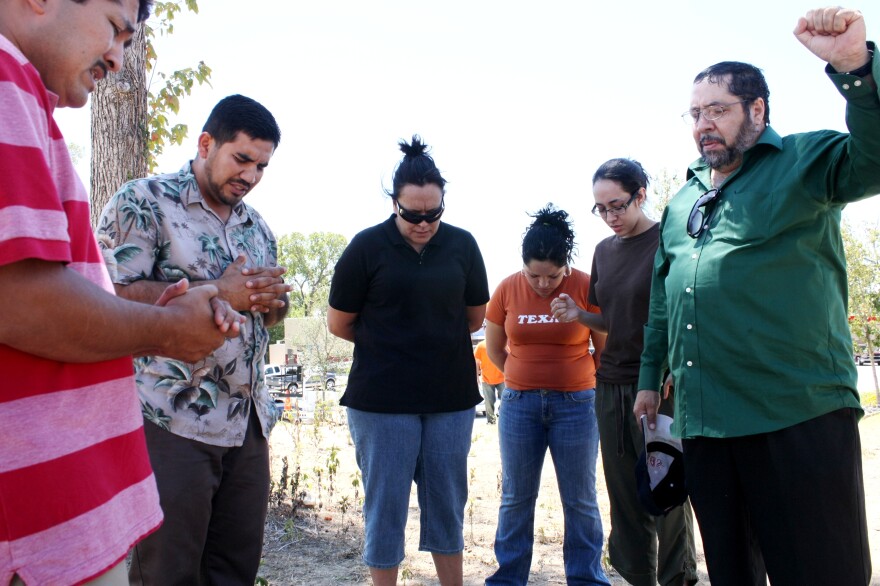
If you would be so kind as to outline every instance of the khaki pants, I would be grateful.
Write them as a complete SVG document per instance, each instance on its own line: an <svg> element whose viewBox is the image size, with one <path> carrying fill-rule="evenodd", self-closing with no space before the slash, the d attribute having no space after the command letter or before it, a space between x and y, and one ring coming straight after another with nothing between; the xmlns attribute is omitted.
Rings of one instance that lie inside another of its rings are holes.
<svg viewBox="0 0 880 586"><path fill-rule="evenodd" d="M496 400L500 406L500 397L504 387L504 383L491 384L481 380L481 387L485 405L487 421L490 423L495 423L497 414L496 411Z"/></svg>

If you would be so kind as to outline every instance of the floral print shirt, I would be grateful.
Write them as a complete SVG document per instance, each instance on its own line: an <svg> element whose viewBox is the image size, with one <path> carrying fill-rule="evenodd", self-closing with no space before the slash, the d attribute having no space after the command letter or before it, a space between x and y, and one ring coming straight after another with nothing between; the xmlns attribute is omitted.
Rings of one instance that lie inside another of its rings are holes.
<svg viewBox="0 0 880 586"><path fill-rule="evenodd" d="M97 234L114 283L126 285L142 279L172 283L184 278L194 281L217 279L240 253L247 257L247 266L277 266L277 248L274 236L262 217L251 207L243 203L234 208L227 222L223 221L204 203L189 161L179 172L127 182L113 197L103 211ZM157 356L135 358L136 380L145 420L180 436L213 445L229 447L242 445L252 404L267 438L277 418L275 408L264 383L263 364L269 338L261 313L242 312L247 319L238 337L229 339L210 356L194 364Z"/></svg>

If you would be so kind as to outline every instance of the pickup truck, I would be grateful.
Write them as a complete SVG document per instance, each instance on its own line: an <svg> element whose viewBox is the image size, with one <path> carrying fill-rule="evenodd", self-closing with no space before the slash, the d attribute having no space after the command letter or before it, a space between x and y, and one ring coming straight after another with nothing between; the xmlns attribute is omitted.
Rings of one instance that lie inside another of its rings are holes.
<svg viewBox="0 0 880 586"><path fill-rule="evenodd" d="M271 392L286 392L298 396L302 396L301 387L303 376L303 370L301 365L295 365L291 366L283 366L276 372L269 374L264 378L267 386Z"/></svg>
<svg viewBox="0 0 880 586"><path fill-rule="evenodd" d="M291 368L283 373L266 377L267 384L272 398L281 418L292 422L300 416L302 409L297 403L297 398L303 397L303 388L310 390L321 390L321 377L318 373L306 375L304 385L303 383L302 366ZM335 391L336 383L336 373L328 373L323 378L323 388L328 391Z"/></svg>
<svg viewBox="0 0 880 586"><path fill-rule="evenodd" d="M336 384L336 374L332 372L327 373L323 378L323 383L320 373L303 373L302 366L289 366L283 368L281 373L267 376L266 383L270 391L274 393L281 392L288 393L292 396L302 397L303 389L318 390L323 389L334 392Z"/></svg>

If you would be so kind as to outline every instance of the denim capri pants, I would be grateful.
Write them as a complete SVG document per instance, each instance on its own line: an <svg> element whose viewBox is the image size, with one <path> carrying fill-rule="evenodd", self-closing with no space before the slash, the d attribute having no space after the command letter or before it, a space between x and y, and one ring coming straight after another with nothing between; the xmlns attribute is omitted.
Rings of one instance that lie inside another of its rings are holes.
<svg viewBox="0 0 880 586"><path fill-rule="evenodd" d="M405 549L405 534L412 481L416 483L420 514L420 531L419 550L445 555L463 552L463 522L468 490L467 477L467 462L475 413L473 408L462 411L426 414L392 414L368 412L347 408L347 414L350 432L355 446L357 462L362 474L364 489L365 542L363 560L367 566L380 569L396 568L403 561Z"/></svg>

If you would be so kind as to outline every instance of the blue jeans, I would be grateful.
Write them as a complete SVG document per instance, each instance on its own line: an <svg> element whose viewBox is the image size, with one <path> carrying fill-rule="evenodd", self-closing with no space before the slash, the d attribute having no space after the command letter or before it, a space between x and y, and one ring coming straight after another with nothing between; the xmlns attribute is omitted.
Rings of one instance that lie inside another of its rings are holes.
<svg viewBox="0 0 880 586"><path fill-rule="evenodd" d="M364 491L365 542L363 560L367 566L381 569L396 568L404 558L406 526L412 481L416 481L420 515L420 535L419 550L446 555L457 554L463 551L463 522L468 490L467 463L475 412L473 408L462 411L430 414L389 414L368 412L347 408L349 427L356 451L356 459L362 474Z"/></svg>
<svg viewBox="0 0 880 586"><path fill-rule="evenodd" d="M544 457L548 447L555 467L564 516L564 534L563 555L567 584L610 585L600 565L604 536L597 502L595 469L598 449L598 430L594 407L595 389L570 392L547 390L517 391L505 387L501 399L505 417L498 419L503 478L502 495L494 550L500 568L485 581L487 585L524 585L528 582L534 539L534 515Z"/></svg>

